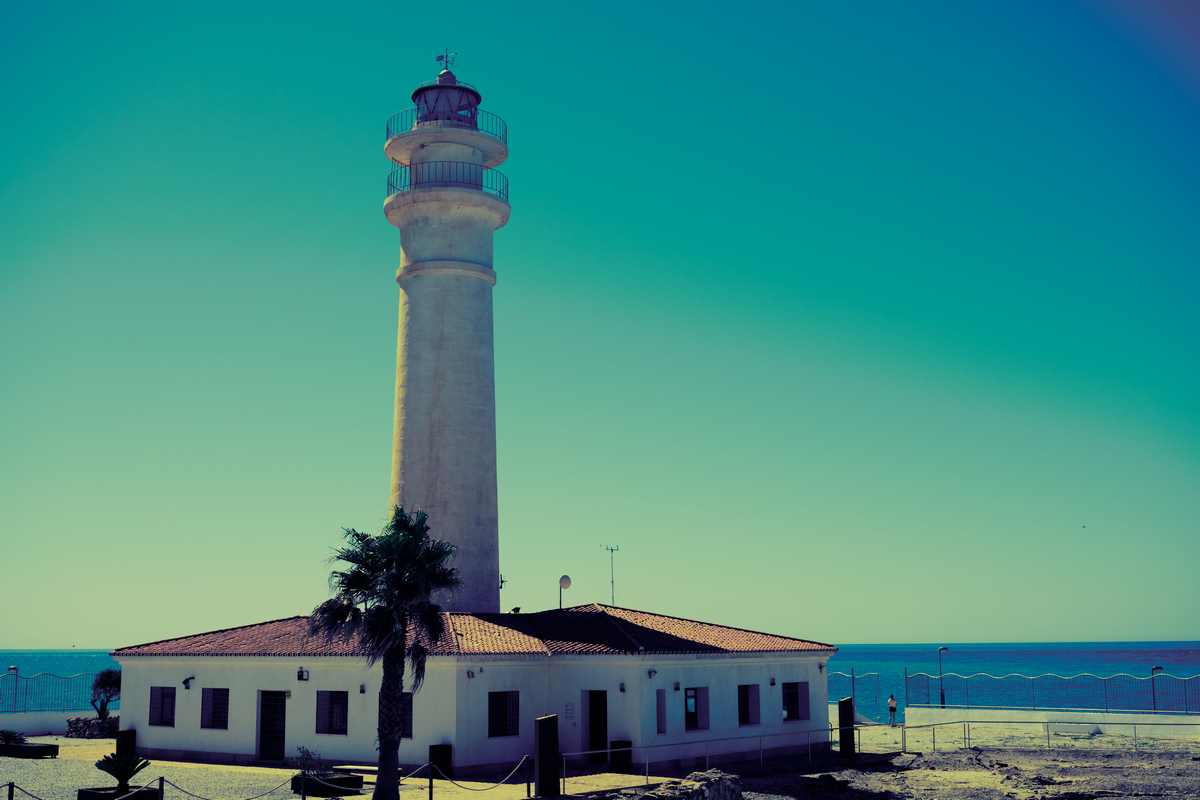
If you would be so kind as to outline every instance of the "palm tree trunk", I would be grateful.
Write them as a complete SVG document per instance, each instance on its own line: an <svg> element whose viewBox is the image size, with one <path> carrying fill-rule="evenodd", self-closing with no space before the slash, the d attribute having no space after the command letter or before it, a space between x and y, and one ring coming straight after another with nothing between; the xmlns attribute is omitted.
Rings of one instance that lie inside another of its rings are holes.
<svg viewBox="0 0 1200 800"><path fill-rule="evenodd" d="M402 644L388 650L382 657L383 678L379 695L379 708L377 732L379 747L378 766L373 800L399 800L399 766L398 751L402 730L402 698L405 648ZM407 627L407 619L401 621L401 631Z"/></svg>

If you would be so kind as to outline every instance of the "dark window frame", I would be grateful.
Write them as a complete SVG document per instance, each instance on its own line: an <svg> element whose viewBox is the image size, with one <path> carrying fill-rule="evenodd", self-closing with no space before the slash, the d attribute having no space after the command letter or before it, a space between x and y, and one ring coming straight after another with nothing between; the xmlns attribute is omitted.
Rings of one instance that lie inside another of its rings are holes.
<svg viewBox="0 0 1200 800"><path fill-rule="evenodd" d="M201 722L199 726L203 729L217 729L228 730L229 688L202 688Z"/></svg>
<svg viewBox="0 0 1200 800"><path fill-rule="evenodd" d="M488 692L488 738L496 738L512 736L519 736L520 723L519 704L519 691Z"/></svg>
<svg viewBox="0 0 1200 800"><path fill-rule="evenodd" d="M753 726L761 724L760 710L761 706L761 698L758 684L746 684L737 686L738 714L738 726Z"/></svg>
<svg viewBox="0 0 1200 800"><path fill-rule="evenodd" d="M349 695L348 691L324 690L318 690L316 708L316 734L348 736L348 701Z"/></svg>
<svg viewBox="0 0 1200 800"><path fill-rule="evenodd" d="M784 722L808 721L811 717L811 708L809 688L809 682L785 682L782 686L782 709Z"/></svg>
<svg viewBox="0 0 1200 800"><path fill-rule="evenodd" d="M175 723L176 691L174 687L150 686L149 726L174 727Z"/></svg>
<svg viewBox="0 0 1200 800"><path fill-rule="evenodd" d="M409 692L403 692L401 699L401 739L413 739L413 695Z"/></svg>

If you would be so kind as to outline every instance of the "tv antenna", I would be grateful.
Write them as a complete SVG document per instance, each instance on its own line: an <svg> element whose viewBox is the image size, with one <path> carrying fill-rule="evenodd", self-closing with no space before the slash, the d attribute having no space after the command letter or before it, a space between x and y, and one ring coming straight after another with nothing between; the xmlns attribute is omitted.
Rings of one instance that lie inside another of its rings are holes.
<svg viewBox="0 0 1200 800"><path fill-rule="evenodd" d="M449 53L448 48L444 48L444 54L436 56L436 61L439 62L443 69L450 70L453 65L454 57L459 53Z"/></svg>
<svg viewBox="0 0 1200 800"><path fill-rule="evenodd" d="M619 551L619 546L607 546L605 547L610 553L610 575L611 597L611 605L615 605L615 580L614 557L615 552Z"/></svg>

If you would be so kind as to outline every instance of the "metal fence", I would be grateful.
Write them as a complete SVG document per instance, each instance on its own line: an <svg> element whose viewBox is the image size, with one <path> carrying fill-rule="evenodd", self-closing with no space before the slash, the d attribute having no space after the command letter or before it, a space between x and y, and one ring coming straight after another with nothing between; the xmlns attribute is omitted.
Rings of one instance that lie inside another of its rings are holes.
<svg viewBox="0 0 1200 800"><path fill-rule="evenodd" d="M396 135L425 127L458 127L472 129L492 136L502 141L507 142L507 127L505 121L496 115L481 109L474 109L474 115L454 115L449 117L441 116L435 118L427 113L422 117L422 107L410 107L391 116L386 123L386 138L390 139Z"/></svg>
<svg viewBox="0 0 1200 800"><path fill-rule="evenodd" d="M0 714L56 711L91 710L93 674L87 673L66 677L43 673L28 677L11 672L0 675ZM109 702L109 711L119 710L119 699Z"/></svg>
<svg viewBox="0 0 1200 800"><path fill-rule="evenodd" d="M1012 674L1000 677L979 673L968 676L948 673L941 676L920 673L906 676L906 706L973 708L1063 710L1143 713L1200 714L1200 676L1184 678L1163 674L1140 678L1125 674L1104 678L1089 674L1066 677L1049 674L1034 677Z"/></svg>
<svg viewBox="0 0 1200 800"><path fill-rule="evenodd" d="M485 192L508 201L508 179L500 172L467 162L424 162L407 167L396 167L389 175L387 185L387 196L412 189L444 187L448 186L469 188Z"/></svg>
<svg viewBox="0 0 1200 800"><path fill-rule="evenodd" d="M850 673L832 672L828 673L828 696L831 702L844 697L854 697L855 711L878 722L886 720L887 710L880 701L880 673L856 674L852 667Z"/></svg>

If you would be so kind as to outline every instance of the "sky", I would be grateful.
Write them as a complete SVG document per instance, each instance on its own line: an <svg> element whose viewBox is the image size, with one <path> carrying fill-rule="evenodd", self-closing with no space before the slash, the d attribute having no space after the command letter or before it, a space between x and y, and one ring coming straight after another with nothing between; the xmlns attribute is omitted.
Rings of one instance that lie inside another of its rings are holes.
<svg viewBox="0 0 1200 800"><path fill-rule="evenodd" d="M24 611L0 615L0 648L114 648L307 613L328 596L328 558L346 526L374 532L387 518L401 234L385 220L384 124L437 69L435 55L457 51L455 70L509 126L511 221L495 235L495 325L502 608L555 608L560 574L572 576L564 604L600 602L832 643L1200 640L1200 227L1200 9L1189 0L865 0L861 2L328 4L300 3L48 3L13 6L0 29L0 547L4 593Z"/></svg>

